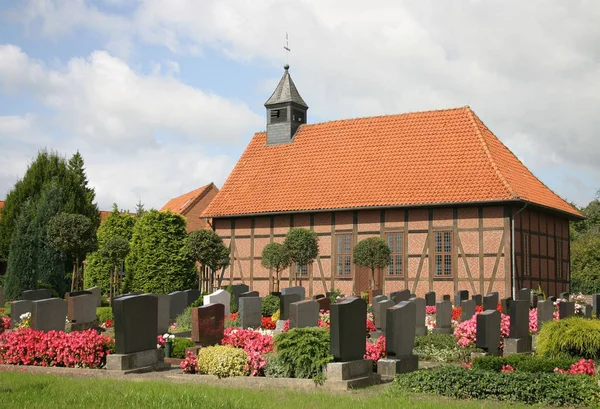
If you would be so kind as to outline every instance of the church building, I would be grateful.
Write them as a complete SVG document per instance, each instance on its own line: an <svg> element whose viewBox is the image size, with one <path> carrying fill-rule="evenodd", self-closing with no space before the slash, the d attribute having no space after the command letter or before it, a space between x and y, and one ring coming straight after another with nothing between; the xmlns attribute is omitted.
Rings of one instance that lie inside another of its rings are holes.
<svg viewBox="0 0 600 409"><path fill-rule="evenodd" d="M272 242L282 242L290 228L300 227L316 231L319 241L319 257L310 265L290 267L281 277L281 287L305 285L308 295L324 293L334 288L347 295L358 294L369 289L370 271L352 264L352 249L363 238L381 236L389 245L392 252L390 266L376 273L376 286L386 293L407 289L421 297L430 290L439 294L452 294L459 290L468 290L472 294L485 294L495 291L502 297L511 295L514 288L540 288L550 296L570 289L569 221L583 219L580 213L536 178L491 131L468 106L442 110L339 120L313 124L307 122L308 107L292 80L288 65L272 96L266 101L267 131L255 134L225 183L202 214L231 249L231 264L225 272L225 283L244 283L265 296L273 289L271 272L260 265L263 247Z"/></svg>

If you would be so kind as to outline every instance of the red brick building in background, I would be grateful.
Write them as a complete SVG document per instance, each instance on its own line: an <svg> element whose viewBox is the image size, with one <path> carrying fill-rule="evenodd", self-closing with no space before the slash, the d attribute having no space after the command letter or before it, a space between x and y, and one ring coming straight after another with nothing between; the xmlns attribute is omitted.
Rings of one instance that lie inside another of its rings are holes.
<svg viewBox="0 0 600 409"><path fill-rule="evenodd" d="M407 288L422 297L428 290L447 295L465 289L476 295L496 291L502 296L510 296L514 287L541 288L548 296L570 290L569 221L582 219L581 214L537 179L468 107L434 111L343 120L306 125L307 106L298 93L287 68L273 95L267 102L267 132L255 134L222 188L202 215L212 219L212 227L230 247L232 256L226 276L232 283L243 282L264 295L273 289L270 271L261 266L261 252L269 242L282 242L290 228L300 227L314 230L318 234L320 253L315 262L307 266L292 266L282 277L281 286L304 285L310 295L337 289L347 295L368 290L370 272L352 264L352 250L359 240L377 235L387 241L393 253L390 266L377 274L376 285L386 293Z"/></svg>
<svg viewBox="0 0 600 409"><path fill-rule="evenodd" d="M208 226L207 220L200 217L203 212L219 191L213 182L200 188L177 197L170 200L161 208L161 211L169 210L173 213L180 214L187 219L187 232L204 229Z"/></svg>

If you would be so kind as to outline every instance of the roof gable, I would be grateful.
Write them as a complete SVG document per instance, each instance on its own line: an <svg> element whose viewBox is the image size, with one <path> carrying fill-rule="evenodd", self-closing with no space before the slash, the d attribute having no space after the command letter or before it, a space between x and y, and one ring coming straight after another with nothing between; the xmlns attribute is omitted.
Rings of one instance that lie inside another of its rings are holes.
<svg viewBox="0 0 600 409"><path fill-rule="evenodd" d="M288 68L286 68L284 73L274 92L264 105L267 106L278 104L287 103L293 102L305 107L308 108L307 104L305 102L300 95L288 71L289 66Z"/></svg>
<svg viewBox="0 0 600 409"><path fill-rule="evenodd" d="M194 205L197 201L201 198L212 188L216 189L216 186L212 183L211 183L197 189L170 200L159 210L161 211L165 211L169 210L173 213L185 215Z"/></svg>
<svg viewBox="0 0 600 409"><path fill-rule="evenodd" d="M433 205L524 200L561 211L577 217L581 214L540 182L487 128L468 107L453 109L343 120L301 126L292 143L274 146L266 145L266 133L256 133L222 188L203 214L212 217L248 214L358 208Z"/></svg>

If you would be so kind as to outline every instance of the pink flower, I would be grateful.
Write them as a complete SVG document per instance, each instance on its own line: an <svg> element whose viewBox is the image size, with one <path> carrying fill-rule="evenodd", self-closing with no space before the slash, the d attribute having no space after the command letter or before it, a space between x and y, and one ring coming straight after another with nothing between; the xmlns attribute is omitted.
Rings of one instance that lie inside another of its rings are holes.
<svg viewBox="0 0 600 409"><path fill-rule="evenodd" d="M251 376L257 376L261 375L266 365L266 359L264 355L272 351L273 347L273 337L269 335L265 335L257 331L249 329L231 328L226 328L224 334L221 344L244 349L248 356L248 363L246 368L250 373Z"/></svg>
<svg viewBox="0 0 600 409"><path fill-rule="evenodd" d="M501 370L501 372L507 373L511 373L515 371L515 369L510 365L504 365Z"/></svg>
<svg viewBox="0 0 600 409"><path fill-rule="evenodd" d="M381 358L384 358L386 355L386 340L384 336L380 336L375 343L367 341L366 344L366 352L364 356L365 359L370 359L376 362Z"/></svg>

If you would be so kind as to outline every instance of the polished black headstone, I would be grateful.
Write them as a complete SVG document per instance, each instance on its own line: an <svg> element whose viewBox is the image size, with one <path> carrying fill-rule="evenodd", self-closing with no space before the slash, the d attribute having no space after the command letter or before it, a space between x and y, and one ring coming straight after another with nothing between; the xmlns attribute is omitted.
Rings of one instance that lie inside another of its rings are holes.
<svg viewBox="0 0 600 409"><path fill-rule="evenodd" d="M525 338L529 336L529 300L514 300L516 301L511 301L509 309L510 309L510 338Z"/></svg>
<svg viewBox="0 0 600 409"><path fill-rule="evenodd" d="M239 298L250 297L259 297L260 295L258 291L250 291L243 293L239 295Z"/></svg>
<svg viewBox="0 0 600 409"><path fill-rule="evenodd" d="M512 297L509 297L501 299L502 313L508 315L510 314L510 305L513 300Z"/></svg>
<svg viewBox="0 0 600 409"><path fill-rule="evenodd" d="M474 294L471 299L475 302L476 306L481 306L483 302L483 298L481 294Z"/></svg>
<svg viewBox="0 0 600 409"><path fill-rule="evenodd" d="M569 302L563 301L558 304L559 314L559 319L562 319L567 318L574 315L575 313L575 303L573 302Z"/></svg>
<svg viewBox="0 0 600 409"><path fill-rule="evenodd" d="M158 299L151 295L134 295L113 300L113 309L115 333L115 345L117 354L127 354L155 349L156 345L158 323Z"/></svg>
<svg viewBox="0 0 600 409"><path fill-rule="evenodd" d="M451 296L449 294L445 294L444 296L443 294L443 299L441 300L446 301L451 301Z"/></svg>
<svg viewBox="0 0 600 409"><path fill-rule="evenodd" d="M23 291L21 298L21 300L37 301L38 300L47 299L52 298L52 291L48 289L38 289L36 290L29 290Z"/></svg>
<svg viewBox="0 0 600 409"><path fill-rule="evenodd" d="M474 300L463 300L461 303L461 321L465 321L471 319L475 314L475 309L476 305Z"/></svg>
<svg viewBox="0 0 600 409"><path fill-rule="evenodd" d="M593 294L592 298L593 306L593 310L595 313L596 318L600 318L600 294Z"/></svg>
<svg viewBox="0 0 600 409"><path fill-rule="evenodd" d="M464 300L468 300L469 298L469 291L467 290L460 290L456 292L454 298L454 306L461 306L461 302Z"/></svg>
<svg viewBox="0 0 600 409"><path fill-rule="evenodd" d="M244 284L235 284L233 285L232 286L232 293L234 300L235 305L239 307L239 298L240 294L250 291L249 286Z"/></svg>
<svg viewBox="0 0 600 409"><path fill-rule="evenodd" d="M169 318L173 320L185 310L187 306L187 294L182 291L176 291L168 294L169 298Z"/></svg>
<svg viewBox="0 0 600 409"><path fill-rule="evenodd" d="M71 297L73 297L83 295L93 295L93 293L89 291L76 291L72 292L69 292L65 293L65 299Z"/></svg>
<svg viewBox="0 0 600 409"><path fill-rule="evenodd" d="M294 293L289 294L282 294L280 298L280 320L285 320L289 319L290 304L296 302L301 301L301 295Z"/></svg>
<svg viewBox="0 0 600 409"><path fill-rule="evenodd" d="M437 301L436 300L436 293L432 291L425 294L426 307L427 306L435 306Z"/></svg>
<svg viewBox="0 0 600 409"><path fill-rule="evenodd" d="M321 298L325 298L325 295L321 294L317 294L313 296L313 300L317 300Z"/></svg>
<svg viewBox="0 0 600 409"><path fill-rule="evenodd" d="M350 297L338 303L331 305L330 326L331 341L330 346L330 351L333 356L335 361L344 362L363 359L366 351L366 344L365 340L366 332L366 326L367 306L365 300L359 297Z"/></svg>
<svg viewBox="0 0 600 409"><path fill-rule="evenodd" d="M405 290L393 292L389 294L388 298L397 304L403 301L408 301L410 297L410 292L407 288Z"/></svg>
<svg viewBox="0 0 600 409"><path fill-rule="evenodd" d="M289 317L290 323L290 328L296 328L317 327L319 318L319 302L312 300L303 300L290 304L290 313Z"/></svg>
<svg viewBox="0 0 600 409"><path fill-rule="evenodd" d="M538 330L539 330L544 322L553 321L554 307L552 300L542 300L538 302L537 306L537 310Z"/></svg>
<svg viewBox="0 0 600 409"><path fill-rule="evenodd" d="M486 310L476 316L476 347L482 349L488 353L495 356L499 354L500 336L500 328L501 314L496 310Z"/></svg>
<svg viewBox="0 0 600 409"><path fill-rule="evenodd" d="M414 342L416 333L416 305L411 301L404 301L386 310L386 350L388 357L404 357L413 355Z"/></svg>
<svg viewBox="0 0 600 409"><path fill-rule="evenodd" d="M517 295L517 300L523 300L530 301L531 290L528 288L524 288L520 289Z"/></svg>
<svg viewBox="0 0 600 409"><path fill-rule="evenodd" d="M191 305L201 297L202 293L203 292L199 290L195 290L189 289L191 290L185 290L184 293L185 293L187 298L186 299L187 306Z"/></svg>
<svg viewBox="0 0 600 409"><path fill-rule="evenodd" d="M375 323L376 328L380 330L385 332L386 328L386 310L396 304L395 302L389 299L385 296L380 296L384 298L375 302L374 302L372 306L373 308L373 312Z"/></svg>
<svg viewBox="0 0 600 409"><path fill-rule="evenodd" d="M496 310L499 302L499 294L496 292L492 292L483 297L483 307L484 311L487 310Z"/></svg>

